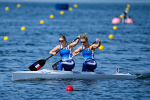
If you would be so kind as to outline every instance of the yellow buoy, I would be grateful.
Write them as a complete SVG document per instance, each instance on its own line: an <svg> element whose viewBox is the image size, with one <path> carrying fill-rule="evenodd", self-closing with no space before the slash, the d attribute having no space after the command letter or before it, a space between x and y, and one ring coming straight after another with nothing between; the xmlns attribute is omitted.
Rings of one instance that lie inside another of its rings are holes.
<svg viewBox="0 0 150 100"><path fill-rule="evenodd" d="M8 11L9 9L9 7L5 7L5 10Z"/></svg>
<svg viewBox="0 0 150 100"><path fill-rule="evenodd" d="M42 20L41 19L40 24L44 24L44 20Z"/></svg>
<svg viewBox="0 0 150 100"><path fill-rule="evenodd" d="M50 15L50 18L54 18L54 15Z"/></svg>
<svg viewBox="0 0 150 100"><path fill-rule="evenodd" d="M113 29L116 30L117 28L117 26L113 26Z"/></svg>
<svg viewBox="0 0 150 100"><path fill-rule="evenodd" d="M129 8L127 6L126 10L129 11Z"/></svg>
<svg viewBox="0 0 150 100"><path fill-rule="evenodd" d="M23 25L21 28L22 32L23 31L26 29Z"/></svg>
<svg viewBox="0 0 150 100"><path fill-rule="evenodd" d="M74 4L74 7L77 8L79 6L76 4Z"/></svg>
<svg viewBox="0 0 150 100"><path fill-rule="evenodd" d="M113 35L111 33L109 36L109 39L113 39Z"/></svg>
<svg viewBox="0 0 150 100"><path fill-rule="evenodd" d="M99 46L99 50L103 50L105 48L102 46L103 45Z"/></svg>
<svg viewBox="0 0 150 100"><path fill-rule="evenodd" d="M64 13L64 11L60 11L60 14L63 15Z"/></svg>
<svg viewBox="0 0 150 100"><path fill-rule="evenodd" d="M20 8L22 6L19 4L17 4L17 8Z"/></svg>
<svg viewBox="0 0 150 100"><path fill-rule="evenodd" d="M71 11L74 9L71 7L68 9Z"/></svg>
<svg viewBox="0 0 150 100"><path fill-rule="evenodd" d="M120 18L123 18L123 15L120 15Z"/></svg>
<svg viewBox="0 0 150 100"><path fill-rule="evenodd" d="M127 7L130 8L130 5L128 3Z"/></svg>
<svg viewBox="0 0 150 100"><path fill-rule="evenodd" d="M9 39L6 35L4 38L4 40L8 40Z"/></svg>

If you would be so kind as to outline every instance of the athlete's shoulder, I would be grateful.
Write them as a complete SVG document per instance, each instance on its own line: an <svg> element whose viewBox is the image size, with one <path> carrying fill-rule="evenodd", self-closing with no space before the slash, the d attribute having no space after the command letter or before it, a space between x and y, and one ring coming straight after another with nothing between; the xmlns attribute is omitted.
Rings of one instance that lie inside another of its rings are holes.
<svg viewBox="0 0 150 100"><path fill-rule="evenodd" d="M56 48L60 48L60 45L57 45Z"/></svg>
<svg viewBox="0 0 150 100"><path fill-rule="evenodd" d="M81 50L83 47L84 46L81 46L77 48Z"/></svg>

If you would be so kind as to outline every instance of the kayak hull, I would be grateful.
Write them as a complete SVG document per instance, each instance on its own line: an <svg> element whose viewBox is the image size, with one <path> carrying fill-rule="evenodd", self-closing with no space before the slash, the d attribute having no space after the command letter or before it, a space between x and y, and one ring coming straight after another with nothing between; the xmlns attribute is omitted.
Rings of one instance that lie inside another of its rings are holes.
<svg viewBox="0 0 150 100"><path fill-rule="evenodd" d="M36 79L136 79L137 77L137 75L128 74L118 73L110 74L112 73L96 72L88 72L72 71L60 71L48 70L42 69L44 70L36 71L21 71L13 72L12 75L12 79L13 81L20 80Z"/></svg>

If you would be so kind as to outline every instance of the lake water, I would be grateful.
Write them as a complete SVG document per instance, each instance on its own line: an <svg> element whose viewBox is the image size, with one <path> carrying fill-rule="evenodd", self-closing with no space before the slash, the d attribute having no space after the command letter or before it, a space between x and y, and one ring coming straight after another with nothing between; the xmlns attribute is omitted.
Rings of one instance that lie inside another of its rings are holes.
<svg viewBox="0 0 150 100"><path fill-rule="evenodd" d="M57 45L59 45L58 39L60 35L65 35L67 39L68 43L75 39L77 35L81 35L86 32L90 43L94 42L96 38L100 39L103 46L104 46L104 50L100 50L96 49L94 55L98 66L95 71L111 72L115 72L115 66L119 67L121 73L144 74L149 74L150 70L150 3L143 2L138 3L134 2L127 3L123 2L117 3L79 3L77 8L73 7L73 3L69 3L69 6L74 8L72 11L64 11L64 15L60 15L60 10L55 9L55 3L43 3L21 2L21 7L17 8L16 6L19 2L0 2L0 100L25 100L38 99L47 100L54 99L60 100L71 99L96 100L100 99L109 100L149 100L150 96L150 77L146 78L131 80L75 80L71 79L65 80L58 79L52 80L43 80L21 81L12 81L12 72L19 71L29 71L28 67L36 61L41 59L45 59L50 56L49 51ZM116 26L110 22L116 15L120 16L126 8L127 4L131 5L128 15L130 15L134 22L133 24L125 24L121 23L117 25L118 29L113 31L113 26ZM81 53L78 56L74 57L75 65L74 71L82 71L82 64L84 61ZM43 68L44 69L52 69L51 65L61 59L59 53L48 60ZM66 92L66 87L70 85L74 87L74 91L70 92ZM20 28L23 26L27 27L25 31L21 31ZM113 34L114 38L110 39L108 38L109 34ZM4 36L8 36L9 40L5 41L3 40ZM49 16L53 13L54 18L50 20ZM45 24L39 24L40 20L44 20ZM74 49L74 50L82 44L80 42ZM9 11L5 11L5 7L9 7Z"/></svg>

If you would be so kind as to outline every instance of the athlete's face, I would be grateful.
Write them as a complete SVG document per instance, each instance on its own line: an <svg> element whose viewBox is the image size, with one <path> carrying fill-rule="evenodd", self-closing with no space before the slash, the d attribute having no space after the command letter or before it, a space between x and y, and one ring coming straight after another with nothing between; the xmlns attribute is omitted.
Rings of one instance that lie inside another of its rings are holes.
<svg viewBox="0 0 150 100"><path fill-rule="evenodd" d="M65 42L66 41L62 38L59 38L59 40L60 44L64 44Z"/></svg>
<svg viewBox="0 0 150 100"><path fill-rule="evenodd" d="M88 42L84 39L81 39L81 43L84 45L88 44L86 43Z"/></svg>

